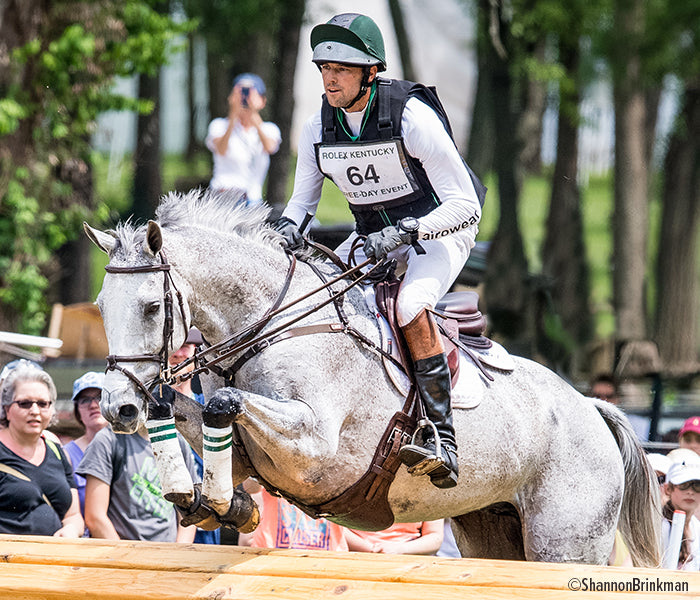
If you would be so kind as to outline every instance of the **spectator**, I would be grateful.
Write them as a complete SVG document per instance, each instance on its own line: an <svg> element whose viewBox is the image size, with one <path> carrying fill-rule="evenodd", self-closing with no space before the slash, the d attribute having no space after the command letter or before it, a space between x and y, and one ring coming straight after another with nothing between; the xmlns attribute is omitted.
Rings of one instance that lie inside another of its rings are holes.
<svg viewBox="0 0 700 600"><path fill-rule="evenodd" d="M665 485L665 481L666 475L671 464L671 459L665 455L657 453L651 453L646 456L650 464L656 475L659 486L661 496L662 504L666 503L668 499L665 493L666 488Z"/></svg>
<svg viewBox="0 0 700 600"><path fill-rule="evenodd" d="M700 506L700 461L685 461L679 462L674 462L670 467L667 475L666 492L669 498L663 509L664 520L662 524L662 539L664 550L668 550L671 531L671 525L674 511L681 511L686 514L678 565L678 570L695 571L700 571L700 521L693 515Z"/></svg>
<svg viewBox="0 0 700 600"><path fill-rule="evenodd" d="M56 389L50 375L37 366L26 361L17 365L4 377L0 407L0 482L0 533L46 535L77 538L83 534L84 526L70 463L60 445L44 437L44 431L55 416Z"/></svg>
<svg viewBox="0 0 700 600"><path fill-rule="evenodd" d="M170 355L168 361L171 368L194 356L197 346L203 343L201 332L193 327L189 332L184 344L176 351ZM177 392L195 400L201 405L205 403L203 393L195 392L192 387L192 378L182 379L182 376L193 371L195 367L194 362L176 372L176 383L173 387ZM207 544L220 544L220 529L209 531L198 528L193 542ZM203 460L195 451L191 450L199 480L203 478Z"/></svg>
<svg viewBox="0 0 700 600"><path fill-rule="evenodd" d="M682 448L686 448L692 450L700 456L700 416L692 416L685 421L679 432L679 446Z"/></svg>
<svg viewBox="0 0 700 600"><path fill-rule="evenodd" d="M383 531L373 532L348 529L345 534L350 551L396 554L434 555L440 548L443 541L444 529L444 523L443 519L433 521L413 523L396 523Z"/></svg>
<svg viewBox="0 0 700 600"><path fill-rule="evenodd" d="M244 484L244 489L253 496L260 508L260 523L252 534L239 534L239 545L266 548L312 549L316 550L347 551L348 545L345 536L345 528L323 518L314 520L296 507L280 497L271 495L256 482L249 479Z"/></svg>
<svg viewBox="0 0 700 600"><path fill-rule="evenodd" d="M193 543L196 527L181 527L173 504L163 498L153 452L145 429L129 435L114 433L109 426L98 431L89 445L77 470L86 480L85 507L85 521L92 537L110 539L123 539ZM190 448L182 437L178 435L184 458L194 481L196 473Z"/></svg>
<svg viewBox="0 0 700 600"><path fill-rule="evenodd" d="M210 183L211 189L217 191L235 190L243 194L243 198L250 205L262 203L262 191L270 160L269 156L277 152L281 142L281 134L279 128L273 122L264 122L259 113L266 105L266 87L260 76L250 73L244 73L234 79L232 89L228 97L229 112L227 118L216 118L210 123L205 143L213 155L213 176Z"/></svg>
<svg viewBox="0 0 700 600"><path fill-rule="evenodd" d="M74 406L74 416L77 422L84 427L85 431L82 436L66 444L64 448L75 470L80 463L86 448L98 431L108 425L101 413L99 406L104 379L104 373L98 372L87 372L74 382L72 399ZM74 478L79 496L81 513L84 518L85 489L86 479L80 475L74 472Z"/></svg>
<svg viewBox="0 0 700 600"><path fill-rule="evenodd" d="M443 541L439 549L436 554L440 557L461 558L461 554L457 545L451 525L452 519L447 517L444 521L444 530Z"/></svg>
<svg viewBox="0 0 700 600"><path fill-rule="evenodd" d="M619 392L617 380L612 374L600 374L591 382L591 396L607 401L619 407ZM647 441L649 436L650 424L648 419L638 415L628 414L626 416L640 441Z"/></svg>

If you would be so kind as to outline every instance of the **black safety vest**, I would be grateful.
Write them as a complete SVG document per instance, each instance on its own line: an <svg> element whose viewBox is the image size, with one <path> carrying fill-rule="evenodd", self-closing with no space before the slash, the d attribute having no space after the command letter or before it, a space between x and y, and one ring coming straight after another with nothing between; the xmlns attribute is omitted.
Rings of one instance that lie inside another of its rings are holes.
<svg viewBox="0 0 700 600"><path fill-rule="evenodd" d="M401 117L407 101L410 97L416 97L435 111L449 135L453 137L448 118L434 88L408 81L377 78L377 90L358 140L353 140L338 119L339 112L328 103L324 94L321 112L322 138L315 146L317 164L322 173L336 183L347 199L356 221L356 231L363 235L380 230L388 225L394 225L405 216L423 217L437 207L440 202L420 161L409 155L405 148L401 134ZM466 163L464 163L473 183L481 205L483 205L486 189Z"/></svg>

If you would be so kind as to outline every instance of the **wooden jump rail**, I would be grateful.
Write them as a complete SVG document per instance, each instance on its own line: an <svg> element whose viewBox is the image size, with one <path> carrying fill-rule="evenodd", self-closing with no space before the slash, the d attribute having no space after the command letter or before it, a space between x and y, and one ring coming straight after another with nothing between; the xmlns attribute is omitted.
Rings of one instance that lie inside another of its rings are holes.
<svg viewBox="0 0 700 600"><path fill-rule="evenodd" d="M193 545L84 539L72 540L48 537L0 535L0 598L16 600L68 600L98 598L102 600L180 600L189 599L224 600L317 600L321 599L422 600L450 600L454 599L497 600L512 598L539 600L558 599L585 600L630 599L634 598L670 600L700 596L700 574L656 569L637 569L473 559L447 559L432 557L289 550L250 549L233 546ZM575 590L576 586L633 586L636 581L637 591L611 592ZM671 587L653 591L650 586L660 584Z"/></svg>

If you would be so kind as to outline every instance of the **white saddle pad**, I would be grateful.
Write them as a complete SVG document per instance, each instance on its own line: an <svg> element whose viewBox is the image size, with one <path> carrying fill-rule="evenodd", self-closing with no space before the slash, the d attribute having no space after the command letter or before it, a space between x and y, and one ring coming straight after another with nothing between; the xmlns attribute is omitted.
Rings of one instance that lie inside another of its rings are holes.
<svg viewBox="0 0 700 600"><path fill-rule="evenodd" d="M484 376L482 372L464 352L460 351L460 360L458 381L452 392L451 398L453 408L458 409L474 408L480 403L489 380ZM389 325L377 308L374 291L372 287L365 288L367 304L376 316L381 335L381 345L383 350L399 361L398 346ZM483 363L495 369L508 372L514 370L516 363L504 347L493 341L492 346L485 350L472 349ZM383 362L388 375L399 392L405 396L408 394L410 386L408 377L397 365L387 358L383 358Z"/></svg>

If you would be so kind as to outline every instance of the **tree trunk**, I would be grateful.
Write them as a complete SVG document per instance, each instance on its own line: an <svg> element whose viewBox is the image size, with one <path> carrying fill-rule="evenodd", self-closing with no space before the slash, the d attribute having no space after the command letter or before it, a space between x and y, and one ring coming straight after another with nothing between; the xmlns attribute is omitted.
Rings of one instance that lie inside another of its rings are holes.
<svg viewBox="0 0 700 600"><path fill-rule="evenodd" d="M47 300L51 303L57 301L63 304L69 304L90 301L92 293L91 262L91 253L92 243L83 233L81 229L76 238L62 246L57 252L58 261L56 273L47 275L51 279L57 279L55 285L51 285L47 294ZM72 189L71 202L93 209L94 201L94 191L93 172L88 159L82 160L76 157L59 166L57 179L70 185ZM52 290L57 297L52 297Z"/></svg>
<svg viewBox="0 0 700 600"><path fill-rule="evenodd" d="M577 110L580 96L576 90L566 94L562 89L558 119L557 152L552 183L549 212L546 228L546 236L542 251L543 273L548 283L553 315L548 315L551 319L548 334L544 336L542 350L546 357L561 371L571 374L573 366L570 361L576 358L576 351L589 341L591 333L591 316L589 304L589 275L583 236L580 189L577 182L578 138ZM576 77L579 62L577 40L569 47L562 38L560 42L560 61L570 76Z"/></svg>
<svg viewBox="0 0 700 600"><path fill-rule="evenodd" d="M655 336L665 370L672 375L681 375L698 372L698 226L700 214L700 143L697 133L700 129L700 80L696 80L685 92L684 100L675 133L671 138L665 162L661 232L657 262L657 293Z"/></svg>
<svg viewBox="0 0 700 600"><path fill-rule="evenodd" d="M522 149L520 154L519 161L525 173L538 174L542 171L541 153L542 145L541 146L544 113L546 108L546 88L544 83L534 78L529 78L523 84L524 96L522 103L524 107L518 130L518 134ZM545 61L545 41L539 41L531 50L532 55L538 60Z"/></svg>
<svg viewBox="0 0 700 600"><path fill-rule="evenodd" d="M187 111L189 116L188 121L188 130L186 152L186 159L188 162L193 160L194 156L200 145L197 140L196 129L196 112L195 89L195 34L191 31L188 35L187 66L188 71L187 84Z"/></svg>
<svg viewBox="0 0 700 600"><path fill-rule="evenodd" d="M154 217L155 210L158 204L162 191L160 133L160 108L159 97L160 75L153 76L139 75L139 97L143 100L150 100L154 102L154 109L149 115L139 115L137 126L137 141L134 159L135 164L133 198L133 213L136 220L143 222Z"/></svg>
<svg viewBox="0 0 700 600"><path fill-rule="evenodd" d="M388 2L398 46L401 63L402 64L403 78L412 81L416 81L416 73L413 64L411 53L410 41L407 33L403 11L400 0L389 0Z"/></svg>
<svg viewBox="0 0 700 600"><path fill-rule="evenodd" d="M279 150L272 158L267 180L266 200L280 213L288 198L287 186L291 167L291 146L290 142L294 105L294 81L300 34L305 8L305 0L287 0L283 5L280 26L276 67L274 77L275 91L270 108L271 118L280 128L282 140Z"/></svg>
<svg viewBox="0 0 700 600"><path fill-rule="evenodd" d="M644 0L617 0L615 12L615 23L618 36L616 63L617 75L614 86L615 124L615 175L613 236L614 257L613 286L617 341L618 345L646 338L646 305L645 301L648 221L647 143L645 137L646 115L645 96L642 84L639 45L644 26Z"/></svg>
<svg viewBox="0 0 700 600"><path fill-rule="evenodd" d="M521 342L528 331L528 320L526 312L528 301L528 268L518 221L518 205L521 186L516 172L519 152L516 136L517 119L512 107L513 89L507 54L499 56L491 43L488 51L491 56L487 59L492 68L486 75L491 77L490 85L493 92L492 102L494 115L495 167L498 180L500 216L496 233L489 248L487 270L485 276L485 299L492 330L508 338L511 343ZM501 27L501 36L508 36L508 27Z"/></svg>
<svg viewBox="0 0 700 600"><path fill-rule="evenodd" d="M493 69L492 61L495 55L489 47L490 41L484 32L488 30L488 13L481 1L476 6L477 16L477 55L478 69L475 98L469 135L465 145L467 149L465 157L473 170L478 174L482 176L493 170L495 137L495 120L493 106L493 100L494 96L490 74Z"/></svg>

